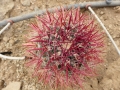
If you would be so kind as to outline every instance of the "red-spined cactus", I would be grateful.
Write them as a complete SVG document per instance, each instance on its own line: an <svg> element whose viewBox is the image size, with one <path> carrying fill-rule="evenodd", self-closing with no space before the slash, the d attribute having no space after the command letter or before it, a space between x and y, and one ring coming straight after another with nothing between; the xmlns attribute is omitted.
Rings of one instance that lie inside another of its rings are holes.
<svg viewBox="0 0 120 90"><path fill-rule="evenodd" d="M104 46L103 41L103 33L102 33L98 30L97 29L95 24L94 26L94 21L89 19L91 18L90 17L81 13L80 12L79 8L75 9L68 10L64 9L57 10L53 13L47 12L46 14L37 17L37 25L35 24L31 24L31 26L33 30L34 31L30 32L29 38L26 45L27 46L27 50L29 54L30 60L27 64L29 66L35 64L35 70L34 75L36 75L37 76L39 80L52 86L53 87L58 87L56 86L62 87L71 86L75 86L77 85L82 86L82 82L84 77L86 76L90 76L95 75L95 66L100 63L102 62L101 57L103 46Z"/></svg>

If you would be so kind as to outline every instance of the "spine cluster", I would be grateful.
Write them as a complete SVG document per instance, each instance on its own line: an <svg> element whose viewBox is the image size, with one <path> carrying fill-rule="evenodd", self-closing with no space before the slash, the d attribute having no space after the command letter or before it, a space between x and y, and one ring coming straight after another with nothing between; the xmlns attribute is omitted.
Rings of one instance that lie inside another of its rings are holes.
<svg viewBox="0 0 120 90"><path fill-rule="evenodd" d="M60 87L69 86L73 86L77 85L82 86L82 82L84 77L86 76L90 76L95 75L95 72L94 67L98 64L102 62L101 57L102 51L104 46L103 41L103 33L100 32L95 25L93 20L90 20L90 17L84 14L80 13L80 12L79 8L75 9L67 10L64 9L56 10L55 13L51 13L47 11L47 13L41 16L36 17L37 19L37 24L31 24L31 26L33 30L31 33L30 37L27 42L26 47L30 57L31 57L30 61L26 64L29 66L35 64L35 70L34 75L36 75L41 82L47 83L52 86L54 87L58 86Z"/></svg>

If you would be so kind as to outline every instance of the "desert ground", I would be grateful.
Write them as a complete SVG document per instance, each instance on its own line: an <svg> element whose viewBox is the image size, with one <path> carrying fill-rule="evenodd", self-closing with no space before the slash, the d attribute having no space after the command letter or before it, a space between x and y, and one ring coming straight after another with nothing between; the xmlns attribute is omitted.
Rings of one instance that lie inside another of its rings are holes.
<svg viewBox="0 0 120 90"><path fill-rule="evenodd" d="M102 64L97 67L97 74L99 74L95 77L89 77L91 78L86 77L83 86L84 86L84 90L120 90L120 57L112 44L106 34L105 42L106 46L104 55L103 59L104 61ZM24 65L26 61L27 60L8 60L0 59L0 90L50 90L39 82L37 80L35 77L32 77L32 70ZM19 15L23 15L37 10L41 10L59 6L67 5L72 4L85 2L84 0L1 0L0 3L0 21L1 21L7 18L14 17ZM4 33L0 35L0 53L5 52L9 52L9 53L5 55L14 56L24 56L25 51L22 45L25 41L25 35L27 35L29 29L30 29L29 25L31 22L35 22L35 18L34 18L26 20L15 23L8 28ZM120 6L115 6L117 7L111 7L93 8L93 9L102 21L115 41L119 48L120 50ZM83 9L80 11L84 11L90 14L92 14L87 10L83 10ZM86 2L88 1L99 1L97 0L86 0ZM99 24L98 22L99 29L103 30ZM76 90L81 90L80 88Z"/></svg>

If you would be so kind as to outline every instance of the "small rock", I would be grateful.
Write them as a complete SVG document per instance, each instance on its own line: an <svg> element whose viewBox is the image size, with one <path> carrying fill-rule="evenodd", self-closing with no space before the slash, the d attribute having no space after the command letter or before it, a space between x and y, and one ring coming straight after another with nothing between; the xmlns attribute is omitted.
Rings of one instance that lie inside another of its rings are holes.
<svg viewBox="0 0 120 90"><path fill-rule="evenodd" d="M22 5L25 6L30 6L31 3L30 0L20 0Z"/></svg>
<svg viewBox="0 0 120 90"><path fill-rule="evenodd" d="M116 13L120 13L120 6L118 6L114 8Z"/></svg>
<svg viewBox="0 0 120 90"><path fill-rule="evenodd" d="M40 10L39 7L35 6L33 10L36 11Z"/></svg>
<svg viewBox="0 0 120 90"><path fill-rule="evenodd" d="M116 34L113 34L113 38L116 38L117 37Z"/></svg>
<svg viewBox="0 0 120 90"><path fill-rule="evenodd" d="M9 85L2 89L3 90L20 90L21 86L21 82L10 82Z"/></svg>
<svg viewBox="0 0 120 90"><path fill-rule="evenodd" d="M112 29L112 27L113 27L110 23L108 27L110 28L108 29Z"/></svg>
<svg viewBox="0 0 120 90"><path fill-rule="evenodd" d="M13 29L12 30L10 29L5 31L8 33L5 33L6 36L10 38L13 36L14 32L12 31Z"/></svg>
<svg viewBox="0 0 120 90"><path fill-rule="evenodd" d="M14 42L14 41L12 38L9 42L12 46Z"/></svg>
<svg viewBox="0 0 120 90"><path fill-rule="evenodd" d="M103 17L104 21L105 21L109 19L108 16L105 16Z"/></svg>
<svg viewBox="0 0 120 90"><path fill-rule="evenodd" d="M36 0L30 0L31 2L31 4L35 4Z"/></svg>
<svg viewBox="0 0 120 90"><path fill-rule="evenodd" d="M98 85L98 82L96 78L93 78L92 81L92 88L93 86L94 90L99 90L97 89Z"/></svg>
<svg viewBox="0 0 120 90"><path fill-rule="evenodd" d="M3 37L3 41L7 42L9 39L8 37Z"/></svg>
<svg viewBox="0 0 120 90"><path fill-rule="evenodd" d="M108 42L108 46L112 45L110 44L112 43Z"/></svg>
<svg viewBox="0 0 120 90"><path fill-rule="evenodd" d="M106 14L102 11L101 10L100 15Z"/></svg>
<svg viewBox="0 0 120 90"><path fill-rule="evenodd" d="M10 48L10 44L8 42L5 46L7 49Z"/></svg>
<svg viewBox="0 0 120 90"><path fill-rule="evenodd" d="M0 80L0 90L4 87L4 80Z"/></svg>
<svg viewBox="0 0 120 90"><path fill-rule="evenodd" d="M35 85L34 87L33 85L32 90L36 90Z"/></svg>

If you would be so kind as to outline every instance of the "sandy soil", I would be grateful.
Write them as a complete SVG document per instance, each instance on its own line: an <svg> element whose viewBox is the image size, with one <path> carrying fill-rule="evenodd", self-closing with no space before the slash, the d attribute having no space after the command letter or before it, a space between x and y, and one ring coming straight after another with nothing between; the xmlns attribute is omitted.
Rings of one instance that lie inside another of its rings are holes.
<svg viewBox="0 0 120 90"><path fill-rule="evenodd" d="M120 60L119 56L116 51L109 39L108 39L106 35L106 50L104 58L104 62L102 65L98 66L97 72L98 74L98 76L90 78L85 78L86 82L85 80L84 86L85 90L120 90ZM31 70L24 66L25 60L19 61L6 60L0 59L0 90L2 90L2 88L5 88L9 83L13 81L17 81L22 83L21 88L20 90L48 90L48 88L43 86L43 85L36 80L36 78L31 78ZM12 52L6 55L17 56L24 56L24 50L22 46L22 45L25 41L25 35L27 34L27 30L29 30L29 24L34 21L34 19L30 19L28 20L22 21L14 24L3 33L0 37L0 52ZM2 18L0 18L1 20L7 18L16 16L28 13L36 10L54 7L61 5L61 6L66 5L83 2L85 0L12 0L10 1L14 3L13 9L12 7L8 12L6 12L4 17ZM112 36L119 48L120 48L120 6L116 6L118 7L112 7L94 8L94 9L97 14L105 25L108 30ZM95 1L93 0L88 0L91 1Z"/></svg>

